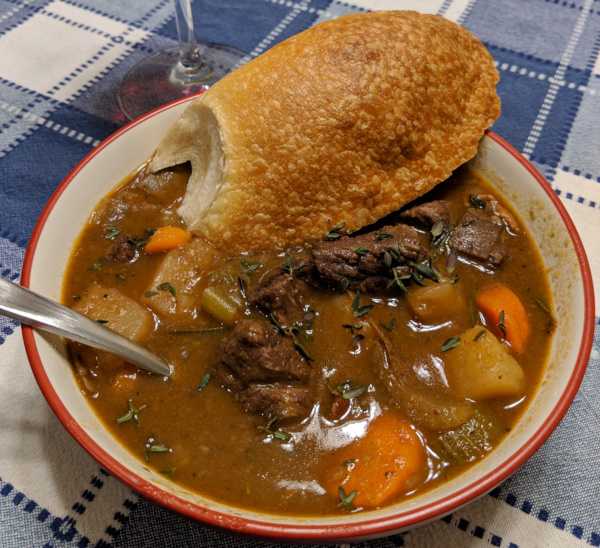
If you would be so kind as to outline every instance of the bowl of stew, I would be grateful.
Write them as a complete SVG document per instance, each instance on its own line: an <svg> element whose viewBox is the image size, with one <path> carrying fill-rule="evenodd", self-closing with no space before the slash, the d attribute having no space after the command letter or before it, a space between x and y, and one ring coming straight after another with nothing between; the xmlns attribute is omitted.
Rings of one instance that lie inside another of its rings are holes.
<svg viewBox="0 0 600 548"><path fill-rule="evenodd" d="M295 542L357 540L389 535L443 516L495 487L525 462L555 429L576 394L591 352L594 316L591 278L583 247L570 218L547 182L514 148L488 130L476 158L419 201L350 237L340 237L336 226L317 244L281 251L233 255L215 249L200 236L187 232L176 212L190 172L186 165L152 175L144 167L164 134L185 109L188 99L167 105L126 126L88 154L59 187L39 218L25 257L21 284L82 312L162 354L174 368L170 379L143 372L112 356L23 328L26 351L41 391L67 430L104 468L149 500L207 525L239 535ZM165 230L175 235L175 244L160 236Z"/></svg>

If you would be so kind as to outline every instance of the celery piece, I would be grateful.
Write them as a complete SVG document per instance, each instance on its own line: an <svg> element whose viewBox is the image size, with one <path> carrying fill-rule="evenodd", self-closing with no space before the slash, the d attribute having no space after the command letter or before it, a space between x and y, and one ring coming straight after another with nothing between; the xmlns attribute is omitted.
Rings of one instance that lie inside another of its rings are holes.
<svg viewBox="0 0 600 548"><path fill-rule="evenodd" d="M470 462L482 457L492 449L502 436L504 430L495 417L486 410L480 407L475 410L471 418L455 430L448 431L442 434L435 443L436 450L441 458L455 464Z"/></svg>
<svg viewBox="0 0 600 548"><path fill-rule="evenodd" d="M208 287L202 292L201 303L201 308L210 314L216 319L228 325L232 325L237 321L240 312L237 303L228 295L223 295L214 287Z"/></svg>

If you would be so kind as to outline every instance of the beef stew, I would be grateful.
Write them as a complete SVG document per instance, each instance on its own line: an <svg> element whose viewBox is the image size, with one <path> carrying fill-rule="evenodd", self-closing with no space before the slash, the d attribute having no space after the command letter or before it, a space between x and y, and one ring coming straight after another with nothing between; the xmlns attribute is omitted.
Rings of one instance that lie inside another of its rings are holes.
<svg viewBox="0 0 600 548"><path fill-rule="evenodd" d="M354 236L339 236L340 227L332 226L321 243L285 251L233 256L214 248L201 237L187 232L176 212L190 174L187 165L152 175L142 168L101 203L76 244L64 285L63 302L158 352L174 366L171 380L142 372L119 359L78 344L70 344L75 375L98 416L129 451L172 480L206 496L237 506L281 514L324 515L372 509L421 493L462 472L494 449L523 413L544 372L554 325L548 279L532 239L508 203L482 178L465 167L417 203ZM160 246L155 237L161 227L173 228Z"/></svg>

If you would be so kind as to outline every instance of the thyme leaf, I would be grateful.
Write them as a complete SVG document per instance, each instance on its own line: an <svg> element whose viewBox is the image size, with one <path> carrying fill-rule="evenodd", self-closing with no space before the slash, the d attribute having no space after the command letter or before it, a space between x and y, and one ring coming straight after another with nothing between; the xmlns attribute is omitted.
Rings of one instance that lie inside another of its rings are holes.
<svg viewBox="0 0 600 548"><path fill-rule="evenodd" d="M443 218L440 218L439 220L434 223L431 229L431 233L434 239L435 239L442 235L444 228L445 222Z"/></svg>
<svg viewBox="0 0 600 548"><path fill-rule="evenodd" d="M354 312L354 317L360 317L368 313L373 309L374 305L373 303L365 305L360 306L360 293L358 290L352 304L352 308Z"/></svg>
<svg viewBox="0 0 600 548"><path fill-rule="evenodd" d="M289 337L293 341L294 346L305 359L309 361L316 361L297 340L294 336L293 332L293 328L288 330L284 329L281 325L276 319L272 313L270 313L269 318L273 326L281 335Z"/></svg>
<svg viewBox="0 0 600 548"><path fill-rule="evenodd" d="M393 238L393 235L384 231L382 230L384 229L380 229L376 231L375 235L377 239L381 240Z"/></svg>
<svg viewBox="0 0 600 548"><path fill-rule="evenodd" d="M229 326L217 326L215 327L198 328L182 329L176 329L167 331L168 334L179 335L199 334L208 333L218 332L228 330L232 328Z"/></svg>
<svg viewBox="0 0 600 548"><path fill-rule="evenodd" d="M129 399L128 402L129 411L120 416L117 420L118 425L119 424L130 421L132 418L138 423L138 413L146 407L146 405L141 406L140 408L136 408L133 404L131 399Z"/></svg>
<svg viewBox="0 0 600 548"><path fill-rule="evenodd" d="M351 510L355 510L356 508L352 503L358 491L354 489L350 494L346 495L344 488L342 486L338 486L338 490L340 501L337 507L343 508L341 507Z"/></svg>
<svg viewBox="0 0 600 548"><path fill-rule="evenodd" d="M497 325L501 331L504 337L506 337L506 327L504 323L504 318L505 314L503 310L500 311L499 319L499 323L495 325Z"/></svg>
<svg viewBox="0 0 600 548"><path fill-rule="evenodd" d="M259 262L248 264L246 260L247 259L243 259L240 264L244 267L244 272L247 273L251 273L263 265Z"/></svg>
<svg viewBox="0 0 600 548"><path fill-rule="evenodd" d="M101 258L99 257L94 265L90 267L88 267L88 270L100 270L102 269L102 265Z"/></svg>
<svg viewBox="0 0 600 548"><path fill-rule="evenodd" d="M383 261L384 265L388 268L391 268L392 266L392 257L390 253L386 251L384 251L383 254Z"/></svg>
<svg viewBox="0 0 600 548"><path fill-rule="evenodd" d="M402 280L406 279L411 276L404 277L403 275L402 277L398 276L397 270L395 268L391 270L395 279L391 280L387 287L387 289L391 288L393 285L397 285L404 293L408 293L408 290ZM421 286L422 285L419 280L418 282Z"/></svg>
<svg viewBox="0 0 600 548"><path fill-rule="evenodd" d="M284 441L288 441L291 437L289 434L282 431L280 429L274 430L273 427L279 419L279 414L277 414L272 418L270 419L266 426L259 426L258 429L265 432L273 437Z"/></svg>
<svg viewBox="0 0 600 548"><path fill-rule="evenodd" d="M105 238L109 240L113 240L121 231L121 229L120 228L112 227L106 227L104 228L105 234Z"/></svg>
<svg viewBox="0 0 600 548"><path fill-rule="evenodd" d="M342 294L345 292L348 287L350 282L349 282L348 278L345 277L340 280L340 281L338 289L339 293Z"/></svg>
<svg viewBox="0 0 600 548"><path fill-rule="evenodd" d="M485 336L486 332L483 328L482 330L477 333L477 334L473 339L474 343L475 342L479 340L483 337Z"/></svg>
<svg viewBox="0 0 600 548"><path fill-rule="evenodd" d="M433 281L438 282L440 278L440 275L432 265L432 264L428 265L421 263L415 263L411 262L410 265L419 275L425 278L430 279Z"/></svg>
<svg viewBox="0 0 600 548"><path fill-rule="evenodd" d="M354 252L361 256L365 256L368 254L369 248L368 248L364 246L360 246L355 249L354 248Z"/></svg>
<svg viewBox="0 0 600 548"><path fill-rule="evenodd" d="M351 333L354 334L354 330L361 330L363 327L363 325L357 326L357 325L353 323L354 324L342 324L342 327L350 329Z"/></svg>
<svg viewBox="0 0 600 548"><path fill-rule="evenodd" d="M338 239L342 236L337 232L340 230L345 226L345 221L343 221L341 225L337 226L334 226L330 231L325 234L325 239L332 241Z"/></svg>
<svg viewBox="0 0 600 548"><path fill-rule="evenodd" d="M175 470L175 468L170 468L172 469L162 470L161 469L160 473L168 475L171 480L173 480L173 474Z"/></svg>
<svg viewBox="0 0 600 548"><path fill-rule="evenodd" d="M444 352L454 348L458 346L460 339L459 337L450 337L439 349L439 353Z"/></svg>
<svg viewBox="0 0 600 548"><path fill-rule="evenodd" d="M291 277L295 271L297 271L308 266L308 264L303 264L297 267L293 266L292 260L289 254L287 254L286 257L286 261L284 265L280 267L278 267L278 270L281 270L285 272L288 272Z"/></svg>
<svg viewBox="0 0 600 548"><path fill-rule="evenodd" d="M158 291L169 291L175 298L176 294L176 290L174 286L169 282L165 282L157 286Z"/></svg>
<svg viewBox="0 0 600 548"><path fill-rule="evenodd" d="M149 447L150 452L171 452L171 448L161 444L154 444Z"/></svg>
<svg viewBox="0 0 600 548"><path fill-rule="evenodd" d="M457 266L458 262L458 257L456 249L452 247L449 252L446 261L445 267L447 272L451 275L455 270Z"/></svg>
<svg viewBox="0 0 600 548"><path fill-rule="evenodd" d="M389 331L393 331L394 330L396 326L396 322L395 318L392 318L389 325L383 324L385 323L380 322L380 325Z"/></svg>
<svg viewBox="0 0 600 548"><path fill-rule="evenodd" d="M367 389L367 385L353 386L351 385L351 381L347 380L340 382L333 391L329 383L329 378L327 378L327 384L330 391L335 396L339 395L344 399L350 400L358 397L364 393Z"/></svg>
<svg viewBox="0 0 600 548"><path fill-rule="evenodd" d="M208 383L210 381L211 375L208 373L202 377L202 378L197 388L198 391L202 390Z"/></svg>

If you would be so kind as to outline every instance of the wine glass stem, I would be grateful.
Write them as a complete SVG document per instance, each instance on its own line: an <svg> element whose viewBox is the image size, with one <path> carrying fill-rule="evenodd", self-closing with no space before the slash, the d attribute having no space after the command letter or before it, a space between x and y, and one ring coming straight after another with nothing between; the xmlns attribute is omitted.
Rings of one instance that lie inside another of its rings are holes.
<svg viewBox="0 0 600 548"><path fill-rule="evenodd" d="M210 78L213 72L211 67L205 62L200 53L194 31L194 27L191 6L191 0L174 0L176 25L178 34L180 55L178 63L174 68L171 75L171 81L179 85L184 85L193 83L200 80Z"/></svg>

